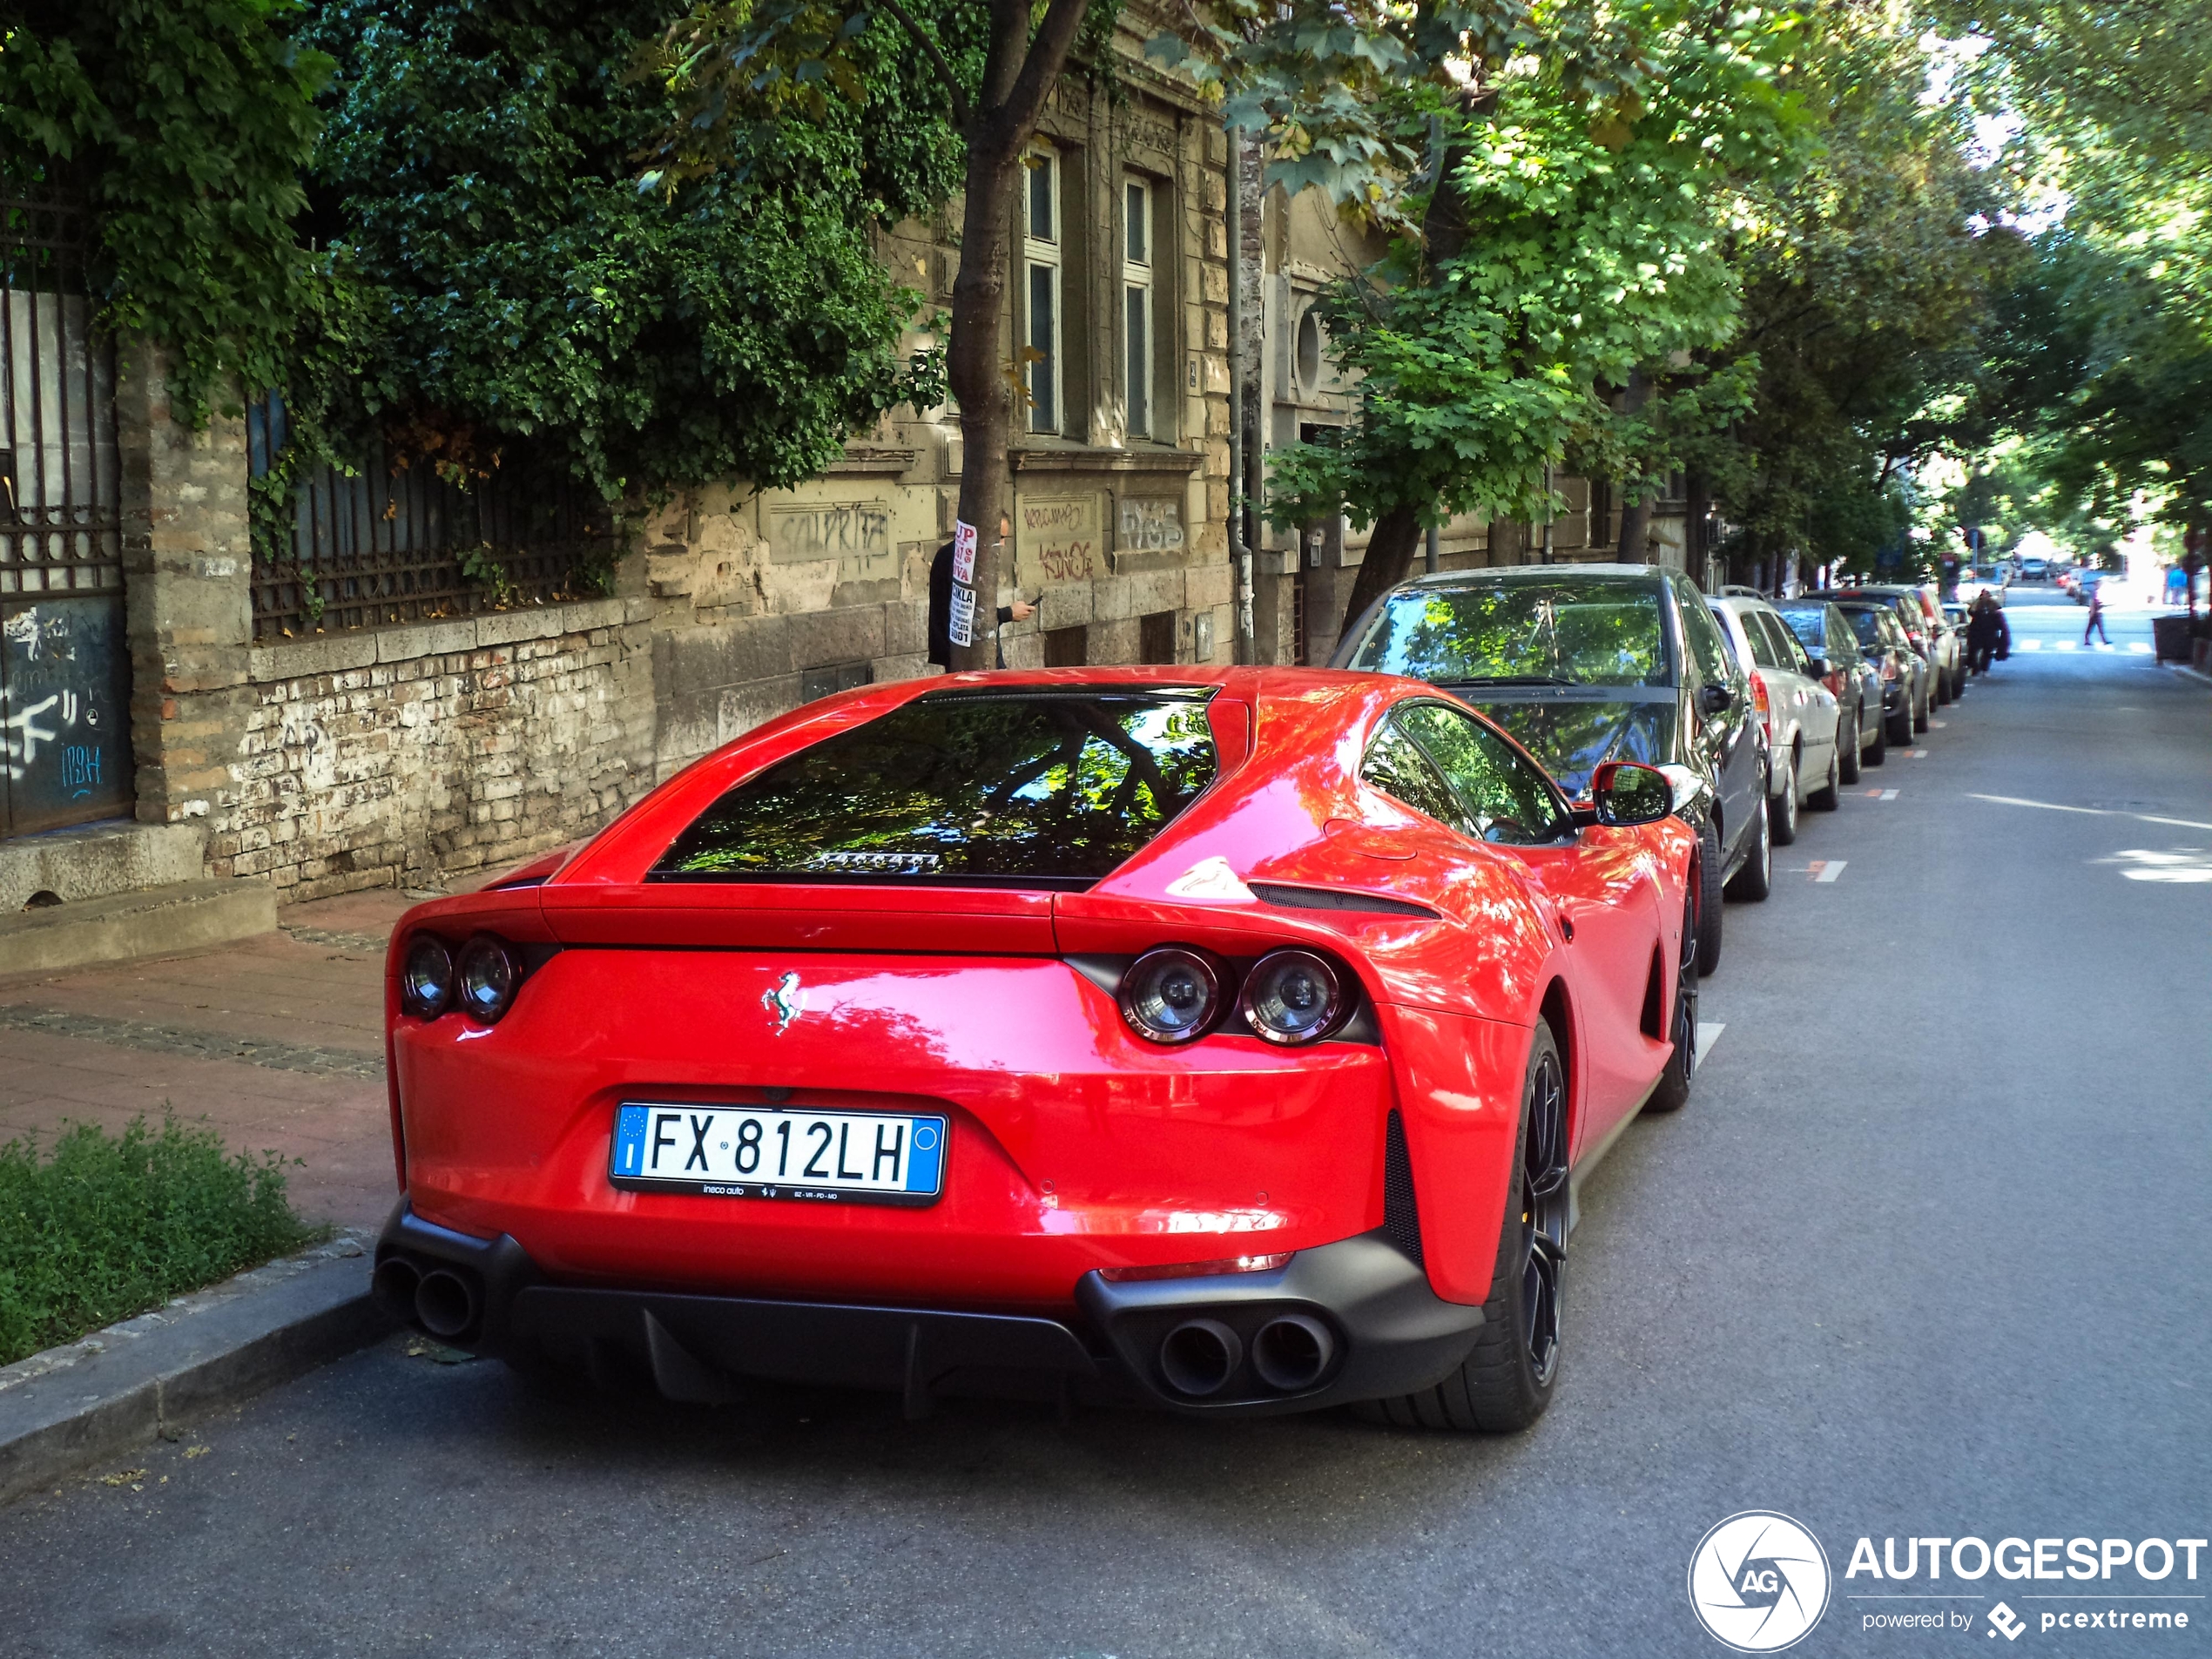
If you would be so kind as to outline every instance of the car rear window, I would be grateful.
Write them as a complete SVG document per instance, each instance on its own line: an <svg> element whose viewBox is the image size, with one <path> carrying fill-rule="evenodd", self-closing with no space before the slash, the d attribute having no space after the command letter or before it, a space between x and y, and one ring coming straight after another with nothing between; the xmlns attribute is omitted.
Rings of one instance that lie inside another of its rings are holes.
<svg viewBox="0 0 2212 1659"><path fill-rule="evenodd" d="M652 880L869 882L1082 889L1109 873L1159 833L1215 777L1218 765L1203 690L1048 689L929 694L816 743L729 790L679 837L651 873Z"/></svg>
<svg viewBox="0 0 2212 1659"><path fill-rule="evenodd" d="M1447 685L1519 682L1662 685L1670 683L1659 591L1652 583L1568 578L1406 590L1389 597L1347 665L1353 669L1404 675Z"/></svg>
<svg viewBox="0 0 2212 1659"><path fill-rule="evenodd" d="M1802 643L1814 654L1824 654L1827 646L1825 610L1785 610L1778 613Z"/></svg>
<svg viewBox="0 0 2212 1659"><path fill-rule="evenodd" d="M1881 611L1854 607L1844 610L1862 646L1876 646L1886 644L1880 627Z"/></svg>

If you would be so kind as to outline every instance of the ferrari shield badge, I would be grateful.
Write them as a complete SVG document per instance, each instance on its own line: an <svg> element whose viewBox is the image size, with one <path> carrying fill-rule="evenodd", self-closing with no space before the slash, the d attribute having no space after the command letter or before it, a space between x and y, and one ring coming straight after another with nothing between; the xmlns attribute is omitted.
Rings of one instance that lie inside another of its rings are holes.
<svg viewBox="0 0 2212 1659"><path fill-rule="evenodd" d="M797 972L786 972L777 985L763 993L761 1002L776 1019L775 1035L780 1035L806 1008L806 998Z"/></svg>

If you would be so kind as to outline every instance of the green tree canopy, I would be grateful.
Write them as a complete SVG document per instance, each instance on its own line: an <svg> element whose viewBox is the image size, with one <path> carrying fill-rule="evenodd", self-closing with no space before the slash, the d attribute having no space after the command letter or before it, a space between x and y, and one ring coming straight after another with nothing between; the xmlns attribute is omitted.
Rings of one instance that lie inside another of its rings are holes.
<svg viewBox="0 0 2212 1659"><path fill-rule="evenodd" d="M543 0L320 0L301 37L334 59L327 129L312 165L308 227L363 297L323 342L328 424L341 429L379 423L434 462L479 470L513 439L531 438L611 496L734 475L777 487L814 475L891 406L942 395L936 358L900 359L897 341L921 301L886 273L873 239L889 221L933 210L957 184L959 152L900 36L887 27L853 44L873 88L867 117L842 106L765 114L731 134L732 165L668 193L638 189L637 157L672 118L666 88L628 68L667 17L658 5Z"/></svg>

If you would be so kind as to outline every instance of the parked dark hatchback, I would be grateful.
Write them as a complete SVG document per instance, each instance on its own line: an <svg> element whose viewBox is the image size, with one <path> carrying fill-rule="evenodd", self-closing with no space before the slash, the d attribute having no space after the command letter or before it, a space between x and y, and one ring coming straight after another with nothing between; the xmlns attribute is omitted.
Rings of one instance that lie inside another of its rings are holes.
<svg viewBox="0 0 2212 1659"><path fill-rule="evenodd" d="M1914 650L1892 605L1880 599L1829 601L1848 620L1859 641L1863 658L1874 667L1881 679L1885 741L1911 746L1915 726L1915 679L1925 671L1925 663ZM1878 761L1879 756L1870 752L1870 761Z"/></svg>
<svg viewBox="0 0 2212 1659"><path fill-rule="evenodd" d="M1857 782L1860 763L1882 765L1886 749L1883 685L1877 666L1866 658L1848 616L1830 603L1797 600L1776 601L1776 608L1807 651L1823 669L1821 678L1844 708L1839 729L1858 733L1856 740L1840 743L1842 783Z"/></svg>
<svg viewBox="0 0 2212 1659"><path fill-rule="evenodd" d="M1757 900L1768 895L1771 863L1766 746L1745 676L1696 588L1679 573L1645 564L1504 567L1422 577L1390 590L1345 633L1331 666L1420 678L1450 689L1514 734L1572 797L1586 793L1596 767L1613 759L1683 767L1704 786L1679 811L1701 833L1697 961L1710 974L1720 958L1723 885L1731 897Z"/></svg>

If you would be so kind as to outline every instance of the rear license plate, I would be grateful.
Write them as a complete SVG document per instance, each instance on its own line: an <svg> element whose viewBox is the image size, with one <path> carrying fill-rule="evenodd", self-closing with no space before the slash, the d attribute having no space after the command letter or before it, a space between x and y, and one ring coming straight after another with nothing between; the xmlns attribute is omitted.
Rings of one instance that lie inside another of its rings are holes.
<svg viewBox="0 0 2212 1659"><path fill-rule="evenodd" d="M933 1204L941 1194L948 1123L944 1117L817 1111L765 1107L632 1102L618 1107L610 1150L610 1179L617 1188L728 1197L921 1206Z"/></svg>

